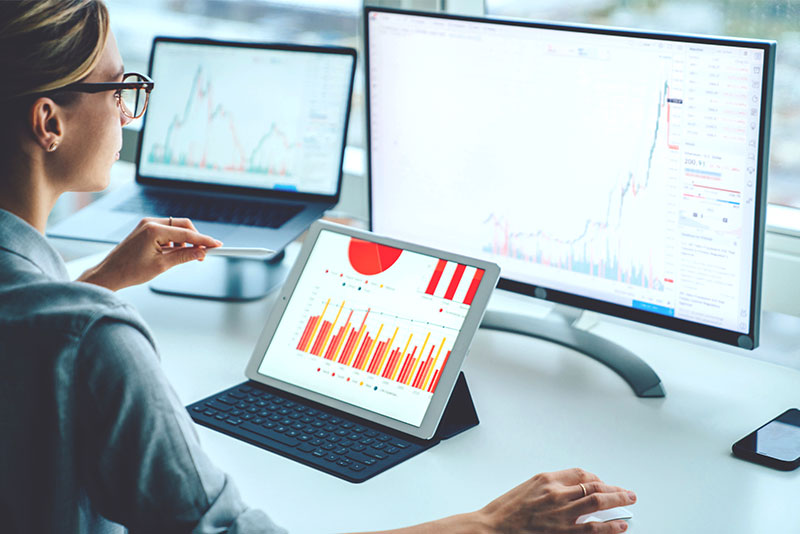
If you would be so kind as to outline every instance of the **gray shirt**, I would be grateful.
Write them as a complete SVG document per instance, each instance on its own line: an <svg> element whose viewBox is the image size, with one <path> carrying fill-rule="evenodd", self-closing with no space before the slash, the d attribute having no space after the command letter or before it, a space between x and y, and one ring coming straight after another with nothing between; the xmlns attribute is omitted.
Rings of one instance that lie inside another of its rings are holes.
<svg viewBox="0 0 800 534"><path fill-rule="evenodd" d="M3 532L125 532L215 532L283 532L263 512L246 507L229 477L215 467L202 452L191 420L161 370L152 338L138 313L105 288L69 281L63 260L40 233L15 215L0 209L0 515L3 519Z"/></svg>

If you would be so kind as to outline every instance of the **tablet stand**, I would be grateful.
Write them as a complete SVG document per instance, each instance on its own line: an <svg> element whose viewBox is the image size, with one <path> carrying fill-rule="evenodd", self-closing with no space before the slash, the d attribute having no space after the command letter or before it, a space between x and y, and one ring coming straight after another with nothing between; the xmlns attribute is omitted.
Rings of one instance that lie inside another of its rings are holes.
<svg viewBox="0 0 800 534"><path fill-rule="evenodd" d="M459 375L437 429L432 440L437 442L443 440L448 439L462 432L479 424L479 420L463 371L460 371Z"/></svg>
<svg viewBox="0 0 800 534"><path fill-rule="evenodd" d="M192 261L178 266L160 275L149 284L152 291L163 294L228 301L250 301L262 298L275 288L283 283L290 268L282 263L285 253L281 252L272 259L266 260L257 259L207 256L203 262Z"/></svg>

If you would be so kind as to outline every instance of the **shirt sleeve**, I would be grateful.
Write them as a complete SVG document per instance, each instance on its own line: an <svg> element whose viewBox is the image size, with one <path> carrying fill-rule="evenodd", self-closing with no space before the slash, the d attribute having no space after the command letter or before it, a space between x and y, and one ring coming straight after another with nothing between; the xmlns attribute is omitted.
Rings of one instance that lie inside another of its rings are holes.
<svg viewBox="0 0 800 534"><path fill-rule="evenodd" d="M214 466L201 449L191 420L162 371L155 349L143 333L130 324L103 318L90 328L80 345L77 361L79 391L76 411L80 426L78 447L80 467L90 501L98 513L125 526L132 533L189 532L201 534L215 532L248 533L284 533L262 511L246 507L230 477Z"/></svg>

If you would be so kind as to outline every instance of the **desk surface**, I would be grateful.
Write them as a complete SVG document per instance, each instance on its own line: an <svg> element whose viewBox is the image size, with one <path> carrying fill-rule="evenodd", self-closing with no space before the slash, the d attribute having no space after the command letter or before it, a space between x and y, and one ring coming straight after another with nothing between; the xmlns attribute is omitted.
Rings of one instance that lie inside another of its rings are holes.
<svg viewBox="0 0 800 534"><path fill-rule="evenodd" d="M800 405L800 372L731 352L698 345L614 322L600 322L591 330L639 354L662 378L668 395L663 399L637 399L624 381L601 364L565 347L513 334L479 330L464 369L482 424L364 483L351 484L202 427L197 427L204 448L215 463L232 475L247 503L263 509L291 532L333 532L393 528L475 509L536 473L578 466L594 472L608 482L635 490L639 498L629 532L653 534L682 532L725 533L800 533L800 509L797 505L800 472L779 472L731 457L730 444L787 408ZM157 295L143 285L121 291L120 296L137 307L152 328L162 356L162 365L186 404L244 380L244 369L271 306L272 298L241 305ZM530 312L530 301L497 291L489 307ZM84 264L73 262L73 272L80 272Z"/></svg>

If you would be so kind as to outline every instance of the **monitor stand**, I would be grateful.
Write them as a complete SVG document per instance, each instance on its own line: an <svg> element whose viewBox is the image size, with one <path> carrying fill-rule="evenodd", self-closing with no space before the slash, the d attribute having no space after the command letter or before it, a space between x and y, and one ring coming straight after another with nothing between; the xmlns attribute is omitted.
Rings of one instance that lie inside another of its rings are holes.
<svg viewBox="0 0 800 534"><path fill-rule="evenodd" d="M665 393L660 379L651 367L636 355L623 347L598 335L587 332L577 327L576 323L582 314L581 310L562 305L558 305L544 318L531 317L509 312L487 310L481 324L482 328L511 332L545 339L578 351L604 364L622 377L639 397L664 397Z"/></svg>
<svg viewBox="0 0 800 534"><path fill-rule="evenodd" d="M161 274L149 284L151 290L157 293L187 297L239 302L261 299L275 288L283 283L289 271L289 266L284 265L283 261L285 254L283 250L272 259L266 260L247 258L239 258L208 256L202 262L192 261L175 267Z"/></svg>

